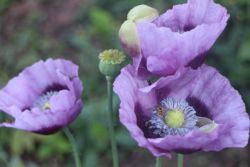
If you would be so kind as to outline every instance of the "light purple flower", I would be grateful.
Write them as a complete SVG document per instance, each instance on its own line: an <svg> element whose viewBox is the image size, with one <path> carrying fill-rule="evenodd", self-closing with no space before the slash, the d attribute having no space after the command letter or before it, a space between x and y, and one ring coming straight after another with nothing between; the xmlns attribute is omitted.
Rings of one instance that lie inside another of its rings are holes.
<svg viewBox="0 0 250 167"><path fill-rule="evenodd" d="M147 80L141 80L135 74L135 68L128 64L122 71L115 81L114 86L114 90L119 96L121 101L119 113L121 122L128 130L133 138L138 142L139 146L146 148L152 152L156 156L165 155L170 157L170 152L185 153L189 153L201 150L206 151L218 151L230 147L243 147L247 145L249 134L249 118L245 110L245 106L239 93L231 86L229 81L217 71L211 67L203 65L196 70L189 68L184 68L177 71L174 75L166 77L162 77L151 85L148 84Z"/></svg>
<svg viewBox="0 0 250 167"><path fill-rule="evenodd" d="M212 46L225 27L229 16L226 9L212 0L189 0L186 4L177 5L173 7L173 9L167 11L151 22L145 21L141 21L137 22L137 31L140 43L140 52L136 55L132 55L137 72L140 76L145 77L152 73L157 75L164 76L174 74L180 67L187 66L198 67L204 61L206 53Z"/></svg>
<svg viewBox="0 0 250 167"><path fill-rule="evenodd" d="M46 61L40 61L25 69L16 77L10 80L7 84L0 92L0 110L14 118L14 122L5 122L0 124L0 127L10 127L42 134L48 134L55 133L69 124L78 116L81 111L83 104L81 98L81 96L83 89L82 83L78 76L78 66L69 61L61 59L54 60L50 59Z"/></svg>

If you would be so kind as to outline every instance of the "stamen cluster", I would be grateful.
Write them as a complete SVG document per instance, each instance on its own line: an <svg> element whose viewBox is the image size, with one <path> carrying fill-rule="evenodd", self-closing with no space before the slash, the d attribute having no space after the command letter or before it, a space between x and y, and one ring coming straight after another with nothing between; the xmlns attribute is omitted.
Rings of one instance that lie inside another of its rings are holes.
<svg viewBox="0 0 250 167"><path fill-rule="evenodd" d="M193 107L189 106L189 105L186 101L182 100L177 100L173 98L167 98L163 100L162 99L160 106L158 106L153 110L151 119L145 123L146 127L148 127L156 137L163 137L167 135L178 135L183 136L195 128L196 128L196 125L198 118L196 115L196 112Z"/></svg>

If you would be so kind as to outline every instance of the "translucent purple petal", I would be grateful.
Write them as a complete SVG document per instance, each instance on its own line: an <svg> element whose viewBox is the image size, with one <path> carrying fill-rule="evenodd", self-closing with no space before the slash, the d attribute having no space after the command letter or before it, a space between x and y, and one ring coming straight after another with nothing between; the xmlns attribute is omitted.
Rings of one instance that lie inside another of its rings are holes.
<svg viewBox="0 0 250 167"><path fill-rule="evenodd" d="M163 151L157 148L150 144L148 140L144 135L143 129L140 126L140 122L143 122L143 119L149 115L147 108L156 104L156 101L154 93L149 93L145 94L139 91L140 88L148 85L147 81L142 81L137 78L135 78L134 74L135 72L132 66L129 65L123 69L121 73L117 78L114 83L114 90L116 94L120 97L121 103L119 113L121 123L126 126L130 133L133 138L137 141L139 146L149 149L154 155L158 156L163 155L170 156L168 151L161 152Z"/></svg>
<svg viewBox="0 0 250 167"><path fill-rule="evenodd" d="M137 72L140 76L140 73L145 74L145 70L151 73L163 76L171 75L184 66L191 66L195 68L201 65L205 58L207 51L212 47L216 40L224 29L227 23L229 16L225 8L217 4L212 0L190 0L185 4L173 6L173 9L167 11L152 22L140 22L137 24L137 28L140 39L141 48L141 52L137 57L133 57L137 70Z"/></svg>
<svg viewBox="0 0 250 167"><path fill-rule="evenodd" d="M49 59L45 61L40 61L25 69L16 77L10 80L4 88L0 92L0 109L14 118L14 122L4 123L0 124L0 126L6 127L10 127L42 134L48 134L56 132L70 123L78 116L83 106L81 96L83 89L82 84L78 76L78 67L70 61L59 59L55 60ZM45 101L39 100L42 98L46 100L46 95L48 92L55 93Z"/></svg>
<svg viewBox="0 0 250 167"><path fill-rule="evenodd" d="M233 147L243 147L247 145L249 136L249 127L250 121L245 109L245 106L238 92L232 87L227 79L216 71L214 68L204 65L196 70L190 69L181 69L171 76L161 78L151 85L135 76L132 67L125 67L115 83L115 91L119 96L121 100L120 113L120 119L130 132L133 138L139 143L143 141L145 143L144 147L149 149L154 155L158 155L171 152L188 153L201 150L208 151L218 151L224 148ZM203 131L203 127L195 129L183 136L174 136L170 135L159 138L152 137L148 132L149 129L145 128L145 122L149 119L148 115L151 110L157 103L159 104L163 99L167 97L185 100L196 110L196 114L200 117L205 117L214 121L218 126L210 132ZM151 105L145 106L144 101Z"/></svg>

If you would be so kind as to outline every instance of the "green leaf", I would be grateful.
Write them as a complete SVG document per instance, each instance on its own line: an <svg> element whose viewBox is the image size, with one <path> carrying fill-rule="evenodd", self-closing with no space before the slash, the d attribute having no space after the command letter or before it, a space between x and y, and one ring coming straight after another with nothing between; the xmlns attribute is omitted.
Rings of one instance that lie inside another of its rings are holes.
<svg viewBox="0 0 250 167"><path fill-rule="evenodd" d="M16 155L20 155L25 152L25 151L30 152L34 150L34 140L35 142L33 135L30 133L17 130L15 131L14 131L11 138L11 149L12 153Z"/></svg>
<svg viewBox="0 0 250 167"><path fill-rule="evenodd" d="M46 136L36 135L37 141L38 139L41 143L42 142L39 148L37 153L39 158L43 160L45 160L52 157L60 157L66 154L71 152L71 146L69 142L61 133L57 133L57 134ZM61 154L58 154L59 153Z"/></svg>
<svg viewBox="0 0 250 167"><path fill-rule="evenodd" d="M250 61L250 41L245 41L245 43L244 41L240 47L238 55L241 61Z"/></svg>

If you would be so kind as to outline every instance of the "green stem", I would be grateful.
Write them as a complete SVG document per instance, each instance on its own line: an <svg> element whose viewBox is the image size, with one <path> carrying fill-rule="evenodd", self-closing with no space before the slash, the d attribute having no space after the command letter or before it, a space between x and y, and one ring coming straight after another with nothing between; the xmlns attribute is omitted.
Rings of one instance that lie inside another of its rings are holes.
<svg viewBox="0 0 250 167"><path fill-rule="evenodd" d="M180 154L178 154L178 167L183 167L183 165L184 155Z"/></svg>
<svg viewBox="0 0 250 167"><path fill-rule="evenodd" d="M156 162L155 167L162 167L162 161L161 157L156 157Z"/></svg>
<svg viewBox="0 0 250 167"><path fill-rule="evenodd" d="M108 112L109 110L108 122L110 138L112 154L113 163L113 167L119 167L119 163L117 147L115 137L114 131L113 114L113 92L112 85L113 81L112 77L106 76L107 84L108 101Z"/></svg>
<svg viewBox="0 0 250 167"><path fill-rule="evenodd" d="M66 128L65 127L64 132L68 139L71 144L73 152L73 154L75 162L75 166L77 167L81 167L81 164L77 148L75 139L74 138L72 134L69 129L70 128Z"/></svg>

